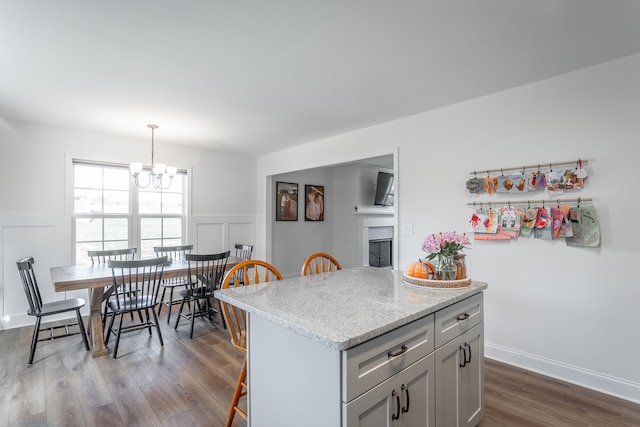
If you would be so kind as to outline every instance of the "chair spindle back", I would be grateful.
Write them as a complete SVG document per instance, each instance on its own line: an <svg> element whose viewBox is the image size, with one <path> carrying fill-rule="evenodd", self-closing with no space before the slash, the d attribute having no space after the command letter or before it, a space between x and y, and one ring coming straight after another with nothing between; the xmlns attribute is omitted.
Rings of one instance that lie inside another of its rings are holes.
<svg viewBox="0 0 640 427"><path fill-rule="evenodd" d="M92 250L86 251L91 260L92 265L99 264L106 264L110 260L133 260L137 252L137 248L128 248L124 249L102 250Z"/></svg>
<svg viewBox="0 0 640 427"><path fill-rule="evenodd" d="M319 252L309 256L305 261L303 265L301 275L303 276L341 270L342 268L340 264L332 255L323 252Z"/></svg>
<svg viewBox="0 0 640 427"><path fill-rule="evenodd" d="M123 304L127 304L127 308L135 310L139 308L143 309L158 302L158 294L164 268L164 265L167 261L167 256L141 260L126 261L114 260L108 260L108 267L112 269L115 301L118 309L124 309Z"/></svg>
<svg viewBox="0 0 640 427"><path fill-rule="evenodd" d="M36 277L33 267L34 261L33 257L27 257L16 262L23 285L24 291L28 301L30 309L29 314L41 313L43 304Z"/></svg>
<svg viewBox="0 0 640 427"><path fill-rule="evenodd" d="M229 270L225 277L221 287L223 289L235 286L248 286L283 279L281 273L272 265L263 261L257 260L248 260L240 263ZM223 315L230 335L232 344L241 351L246 352L246 312L239 308L230 304L221 301ZM241 276L244 280L239 280Z"/></svg>

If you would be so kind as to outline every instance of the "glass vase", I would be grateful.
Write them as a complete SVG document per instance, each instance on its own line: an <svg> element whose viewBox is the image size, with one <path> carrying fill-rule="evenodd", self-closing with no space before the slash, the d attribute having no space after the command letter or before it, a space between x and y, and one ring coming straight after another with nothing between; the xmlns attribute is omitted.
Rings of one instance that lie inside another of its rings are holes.
<svg viewBox="0 0 640 427"><path fill-rule="evenodd" d="M463 254L459 253L459 254L454 255L454 264L456 265L457 269L456 280L461 280L467 278L466 266L465 257L467 255Z"/></svg>
<svg viewBox="0 0 640 427"><path fill-rule="evenodd" d="M444 256L438 258L436 269L436 280L455 280L457 273L457 268L454 262L453 257Z"/></svg>

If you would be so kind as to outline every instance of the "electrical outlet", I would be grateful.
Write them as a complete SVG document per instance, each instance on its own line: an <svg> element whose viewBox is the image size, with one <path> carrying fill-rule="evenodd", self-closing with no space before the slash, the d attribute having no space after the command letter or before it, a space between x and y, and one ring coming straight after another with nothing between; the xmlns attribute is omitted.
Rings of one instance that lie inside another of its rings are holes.
<svg viewBox="0 0 640 427"><path fill-rule="evenodd" d="M413 225L411 224L404 224L402 227L402 234L405 235L413 235Z"/></svg>

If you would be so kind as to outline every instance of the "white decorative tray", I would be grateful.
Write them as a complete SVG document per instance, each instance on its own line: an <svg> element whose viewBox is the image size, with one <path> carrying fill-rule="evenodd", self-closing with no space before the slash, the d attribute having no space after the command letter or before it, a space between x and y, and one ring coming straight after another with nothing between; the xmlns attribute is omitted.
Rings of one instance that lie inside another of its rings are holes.
<svg viewBox="0 0 640 427"><path fill-rule="evenodd" d="M442 280L422 279L408 276L403 273L403 281L408 284L420 287L428 288L445 289L449 289L464 288L470 286L471 282L471 278L468 277L463 279L457 280Z"/></svg>

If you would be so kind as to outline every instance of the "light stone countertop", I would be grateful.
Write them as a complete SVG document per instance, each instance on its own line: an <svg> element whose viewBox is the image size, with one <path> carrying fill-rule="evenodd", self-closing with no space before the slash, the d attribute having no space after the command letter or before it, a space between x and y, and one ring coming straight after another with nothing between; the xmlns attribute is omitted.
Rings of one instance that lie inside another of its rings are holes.
<svg viewBox="0 0 640 427"><path fill-rule="evenodd" d="M336 350L346 350L480 292L487 288L487 283L473 281L469 287L457 289L429 289L406 284L402 279L402 272L393 270L370 267L359 267L330 273L296 277L267 283L216 291L215 295L221 300L245 310L252 316L259 316L303 336L322 343Z"/></svg>

